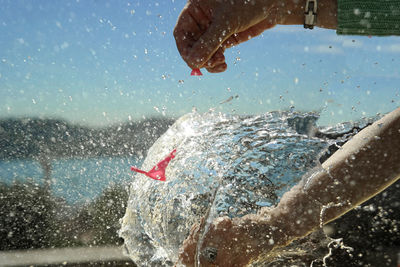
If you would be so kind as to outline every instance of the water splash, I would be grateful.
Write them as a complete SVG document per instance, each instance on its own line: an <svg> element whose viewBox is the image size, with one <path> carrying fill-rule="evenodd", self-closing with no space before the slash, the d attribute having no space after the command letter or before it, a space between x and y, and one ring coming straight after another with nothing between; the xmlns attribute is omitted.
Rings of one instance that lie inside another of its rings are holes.
<svg viewBox="0 0 400 267"><path fill-rule="evenodd" d="M339 248L344 250L350 255L352 254L349 254L355 250L351 247L345 245L342 238L337 238L339 239L330 239L332 240L327 246L329 250L327 254L323 257L322 262L324 267L327 267L327 260L332 256L332 252L334 248L335 249Z"/></svg>
<svg viewBox="0 0 400 267"><path fill-rule="evenodd" d="M209 211L208 222L220 216L235 217L257 212L260 208L277 204L281 196L300 180L305 173L319 165L318 159L320 154L335 141L324 138L319 138L307 135L316 132L316 121L319 115L315 113L274 112L254 116L237 116L211 112L203 114L193 112L182 117L152 146L141 169L150 169L175 147L179 152L166 170L168 180L164 183L155 182L138 173L132 182L130 196L126 213L123 219L120 234L124 239L129 256L139 265L172 265L176 262L180 247L187 236L193 224L199 223L200 219ZM349 131L347 124L325 129L331 132Z"/></svg>

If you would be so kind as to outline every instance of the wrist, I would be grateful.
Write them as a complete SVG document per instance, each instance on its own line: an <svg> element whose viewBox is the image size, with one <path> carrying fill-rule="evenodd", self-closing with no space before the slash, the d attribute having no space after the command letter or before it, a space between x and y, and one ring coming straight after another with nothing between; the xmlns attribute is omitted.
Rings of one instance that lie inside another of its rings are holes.
<svg viewBox="0 0 400 267"><path fill-rule="evenodd" d="M305 12L306 0L288 0L284 1L277 1L274 5L277 18L277 24L284 25L303 25L305 21ZM323 28L336 29L337 23L337 0L318 0L317 7L317 17L315 26Z"/></svg>
<svg viewBox="0 0 400 267"><path fill-rule="evenodd" d="M276 233L280 235L280 246L283 246L289 243L293 240L306 235L316 228L320 226L320 213L322 206L321 204L313 199L302 189L302 185L298 184L283 195L278 205L270 213L271 219L271 224L280 230Z"/></svg>
<svg viewBox="0 0 400 267"><path fill-rule="evenodd" d="M302 25L304 22L304 13L306 0L286 0L284 1L276 1L275 5L274 6L275 8L277 24L284 25Z"/></svg>

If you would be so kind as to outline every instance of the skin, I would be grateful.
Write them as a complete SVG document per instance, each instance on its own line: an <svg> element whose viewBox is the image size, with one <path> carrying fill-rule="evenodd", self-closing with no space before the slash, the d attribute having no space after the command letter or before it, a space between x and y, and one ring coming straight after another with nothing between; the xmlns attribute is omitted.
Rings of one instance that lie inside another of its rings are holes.
<svg viewBox="0 0 400 267"><path fill-rule="evenodd" d="M264 209L260 213L232 219L225 217L219 218L212 222L202 239L199 252L200 266L245 266L253 261L267 256L276 248L285 246L294 240L303 237L325 224L339 217L358 205L382 191L400 178L400 119L400 109L396 109L382 119L361 131L341 149L329 158L322 166L323 170L307 180L303 181L284 194L279 204L271 209ZM224 54L225 49L249 40L276 25L302 25L304 21L304 12L305 0L189 0L179 17L174 31L177 47L182 57L190 68L204 68L213 73L222 72L227 69ZM188 237L184 242L179 257L179 263L188 266L195 266L196 250L204 222L193 226ZM335 29L337 25L336 13L337 5L336 0L318 0L318 8L317 27ZM218 251L212 258L204 256L203 252L210 248L214 248Z"/></svg>
<svg viewBox="0 0 400 267"><path fill-rule="evenodd" d="M200 266L245 266L253 261L267 256L273 249L285 246L294 240L305 236L327 223L339 217L382 191L400 178L400 107L381 119L361 131L322 164L322 170L311 177L307 177L282 196L281 200L276 207L263 210L259 213L231 219L227 217L218 218L211 224L202 242L200 252L209 247L217 248L217 255L212 261L201 255L200 258ZM196 247L199 239L200 225L195 225L191 230L190 234L183 244L179 258L181 263L187 266L195 266Z"/></svg>
<svg viewBox="0 0 400 267"><path fill-rule="evenodd" d="M284 25L302 25L304 21L304 12L305 0L286 0L286 1L274 0L189 0L180 15L174 30L174 35L178 50L184 60L190 68L206 68L209 72L216 73L225 71L227 67L225 60L224 53L225 49L239 44L246 41L279 24ZM335 29L337 24L336 14L337 6L336 0L318 0L318 15L316 27Z"/></svg>

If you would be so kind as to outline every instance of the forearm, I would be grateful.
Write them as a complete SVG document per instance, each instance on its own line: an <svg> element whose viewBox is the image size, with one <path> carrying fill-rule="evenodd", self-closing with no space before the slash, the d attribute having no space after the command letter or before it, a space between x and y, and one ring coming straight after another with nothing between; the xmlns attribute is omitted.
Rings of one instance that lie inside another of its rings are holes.
<svg viewBox="0 0 400 267"><path fill-rule="evenodd" d="M309 186L306 191L309 195L325 205L332 202L349 202L349 207L327 209L323 223L333 220L349 210L367 200L380 192L400 178L400 107L393 111L363 130L355 136L338 151L329 158L322 166L331 175L325 176L323 180L312 183L313 186ZM321 188L324 184L318 185L323 181L327 184L325 185L327 194L320 194Z"/></svg>
<svg viewBox="0 0 400 267"><path fill-rule="evenodd" d="M322 165L323 170L312 177L303 181L293 188L283 196L281 201L271 214L276 225L283 230L285 236L280 245L284 245L292 240L306 235L320 226L334 220L363 202L377 194L400 178L400 107L356 135Z"/></svg>
<svg viewBox="0 0 400 267"><path fill-rule="evenodd" d="M360 132L349 141L323 164L321 170L310 177L306 177L283 196L277 207L264 209L258 214L252 214L239 218L235 218L231 221L225 218L225 222L229 222L229 227L221 227L221 238L234 234L235 245L229 243L229 248L233 247L242 249L247 248L246 252L242 256L243 262L251 261L268 254L270 250L279 247L285 246L294 240L303 237L325 224L339 217L361 203L377 194L400 178L400 108L399 108ZM219 241L212 245L221 244L221 239Z"/></svg>
<svg viewBox="0 0 400 267"><path fill-rule="evenodd" d="M310 177L306 177L283 196L276 208L264 208L260 213L232 219L226 217L215 220L210 226L204 238L199 255L208 255L203 253L208 248L215 249L217 254L213 258L200 257L202 266L244 266L248 263L266 255L275 248L285 246L294 240L305 236L316 229L342 215L380 192L400 178L400 107L365 129L356 135L326 161L323 164L321 169ZM189 237L184 243L184 249L180 256L182 262L188 265L193 261L201 227L197 226L192 229Z"/></svg>

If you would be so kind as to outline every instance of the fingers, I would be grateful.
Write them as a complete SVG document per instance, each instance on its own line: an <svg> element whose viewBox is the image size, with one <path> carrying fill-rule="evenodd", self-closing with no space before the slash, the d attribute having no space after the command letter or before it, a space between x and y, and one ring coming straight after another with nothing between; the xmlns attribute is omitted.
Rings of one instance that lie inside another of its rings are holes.
<svg viewBox="0 0 400 267"><path fill-rule="evenodd" d="M180 15L178 21L174 30L174 35L177 47L179 52L184 59L186 58L188 54L190 49L196 40L196 35L200 35L200 29L196 21L194 20L189 11L189 6L185 6Z"/></svg>
<svg viewBox="0 0 400 267"><path fill-rule="evenodd" d="M237 33L232 34L218 49L206 63L204 66L210 73L217 73L225 71L227 69L227 65L225 61L225 57L223 53L224 53L225 48L229 48L237 45L261 34L265 30L270 28L274 26L266 20L265 20L251 27L244 31Z"/></svg>
<svg viewBox="0 0 400 267"><path fill-rule="evenodd" d="M212 68L218 65L225 63L224 49L220 48L212 55L212 56L207 62L205 65L206 68Z"/></svg>
<svg viewBox="0 0 400 267"><path fill-rule="evenodd" d="M252 26L245 30L244 31L232 34L222 45L224 49L232 47L249 40L259 35L265 31L266 30L272 28L277 24L269 19L265 19L257 24Z"/></svg>
<svg viewBox="0 0 400 267"><path fill-rule="evenodd" d="M235 221L227 217L219 217L211 224L202 240L202 246L198 252L200 262L200 266L246 266L249 261L253 258L256 258L259 254L256 250L255 252L254 237L249 234L248 227L252 227L247 222L245 227L241 226L244 222L240 219ZM187 239L184 241L182 249L179 256L179 263L183 264L186 266L194 266L196 251L198 245L200 233L204 227L204 219L201 223L193 226Z"/></svg>
<svg viewBox="0 0 400 267"><path fill-rule="evenodd" d="M231 33L223 29L227 27L224 27L216 22L211 24L200 38L194 43L190 52L188 55L188 61L196 67L200 68L205 66L206 62L208 62L217 51L217 50L221 48L222 43L229 37Z"/></svg>
<svg viewBox="0 0 400 267"><path fill-rule="evenodd" d="M197 246L198 242L199 242L200 232L204 228L205 220L206 219L202 218L200 224L193 225L190 231L189 235L183 243L179 256L179 262L187 266L191 266L194 264ZM208 233L208 237L203 240L204 244L219 245L224 243L226 231L228 231L232 226L232 221L227 217L222 217L217 219L214 223L209 226Z"/></svg>
<svg viewBox="0 0 400 267"><path fill-rule="evenodd" d="M227 69L227 65L228 64L225 63L221 64L217 66L212 68L208 68L208 67L206 68L208 72L213 73L218 73L223 72Z"/></svg>
<svg viewBox="0 0 400 267"><path fill-rule="evenodd" d="M178 50L185 61L191 69L205 67L210 69L221 69L221 67L216 68L216 65L221 65L220 58L216 57L215 59L210 60L215 53L221 46L222 43L229 37L230 33L227 29L226 21L224 20L225 25L220 24L223 18L216 19L217 14L212 14L211 8L208 8L204 2L189 2L182 11L178 19L177 25L174 30L174 35ZM211 65L205 66L208 61Z"/></svg>
<svg viewBox="0 0 400 267"><path fill-rule="evenodd" d="M178 49L182 57L190 68L205 68L210 72L216 73L224 71L227 67L223 53L224 49L237 45L250 39L260 34L265 30L271 28L276 24L274 20L270 19L265 19L236 34L234 29L240 29L233 20L232 22L232 17L223 9L214 7L212 8L207 6L207 1L192 1L187 4L179 16L177 24L174 30L174 35Z"/></svg>
<svg viewBox="0 0 400 267"><path fill-rule="evenodd" d="M195 5L191 5L188 9L188 11L192 17L196 22L201 31L201 32L205 32L207 28L208 28L211 21L211 13L209 12L207 12L200 7L202 6Z"/></svg>
<svg viewBox="0 0 400 267"><path fill-rule="evenodd" d="M194 263L197 244L199 237L199 229L201 224L196 224L191 228L189 236L187 238L183 243L183 245L179 253L179 259L178 261L186 266L192 266Z"/></svg>
<svg viewBox="0 0 400 267"><path fill-rule="evenodd" d="M205 66L207 70L211 73L217 73L225 71L227 69L227 65L225 62L225 58L223 54L224 50L233 46L237 45L261 34L262 32L275 26L275 23L273 23L269 20L266 19L244 31L237 33L232 34L227 40L223 42L222 46L217 51L210 59Z"/></svg>
<svg viewBox="0 0 400 267"><path fill-rule="evenodd" d="M210 14L211 13L203 11L203 9L196 5L190 3L185 6L180 15L177 23L174 30L174 35L176 43L178 50L182 57L191 68L198 68L199 66L193 64L190 55L193 49L193 45L197 42L207 29L211 21Z"/></svg>
<svg viewBox="0 0 400 267"><path fill-rule="evenodd" d="M205 65L205 69L206 68L208 72L213 73L217 73L225 71L227 69L227 65L225 62L224 49L220 48L219 48Z"/></svg>
<svg viewBox="0 0 400 267"><path fill-rule="evenodd" d="M247 256L247 249L249 249L246 238L246 233L228 217L219 217L210 226L204 238L200 254L200 260L201 266L246 266L250 259ZM212 251L212 254L206 253Z"/></svg>

